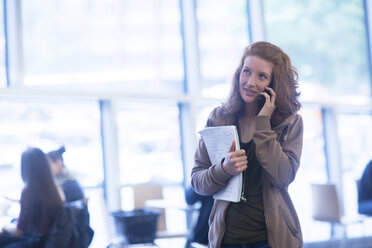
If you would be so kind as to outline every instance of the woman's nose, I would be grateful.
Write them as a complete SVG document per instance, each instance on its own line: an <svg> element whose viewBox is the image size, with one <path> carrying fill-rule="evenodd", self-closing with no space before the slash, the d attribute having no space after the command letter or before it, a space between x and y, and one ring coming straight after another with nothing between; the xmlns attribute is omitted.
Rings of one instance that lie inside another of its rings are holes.
<svg viewBox="0 0 372 248"><path fill-rule="evenodd" d="M245 84L249 86L255 86L256 84L256 79L254 75L252 75L246 80Z"/></svg>

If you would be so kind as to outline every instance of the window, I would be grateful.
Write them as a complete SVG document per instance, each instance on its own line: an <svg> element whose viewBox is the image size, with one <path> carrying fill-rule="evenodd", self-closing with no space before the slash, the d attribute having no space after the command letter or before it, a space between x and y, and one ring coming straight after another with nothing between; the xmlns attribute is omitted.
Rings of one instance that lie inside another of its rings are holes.
<svg viewBox="0 0 372 248"><path fill-rule="evenodd" d="M338 117L338 128L340 147L341 160L342 164L340 167L342 168L343 182L343 193L345 209L345 213L349 215L357 213L357 195L356 180L360 178L366 166L371 159L372 161L372 132L371 128L372 124L372 117L369 113L361 114L340 114Z"/></svg>
<svg viewBox="0 0 372 248"><path fill-rule="evenodd" d="M0 4L0 88L5 87L6 87L7 83L6 74L6 62L5 37L5 32L4 27L5 29L4 18L4 8L3 1L1 1Z"/></svg>
<svg viewBox="0 0 372 248"><path fill-rule="evenodd" d="M264 0L264 10L265 32L267 40L280 46L291 57L293 65L298 69L301 92L301 101L321 101L344 100L348 103L368 99L371 93L368 60L368 54L364 7L362 0L350 1L343 0L337 1L290 1L285 4L277 0ZM303 194L310 195L310 183L315 182L323 183L327 182L325 157L323 149L324 141L322 126L321 111L308 105L303 108L304 126L304 144L301 165L296 179L289 189L302 223L305 241L330 239L330 229L328 224L319 224L311 220L311 205L308 197L304 198ZM367 155L359 150L366 151L366 147L361 148L365 143L363 138L368 132L365 125L367 116L357 117L352 115L339 117L339 127L341 151L341 158L344 168L343 181L344 186L345 210L355 213L355 180L350 178L355 176L355 169L361 166ZM315 229L320 231L313 233Z"/></svg>
<svg viewBox="0 0 372 248"><path fill-rule="evenodd" d="M201 0L196 1L199 43L200 66L203 88L202 93L204 96L225 97L229 91L231 78L234 72L237 67L242 54L245 47L249 45L248 24L246 1L242 0L235 1L217 0ZM210 10L213 5L213 11Z"/></svg>
<svg viewBox="0 0 372 248"><path fill-rule="evenodd" d="M216 107L220 106L222 104L218 101L214 102L201 102L197 105L196 112L196 130L197 132L201 130L205 127L209 116L212 110Z"/></svg>
<svg viewBox="0 0 372 248"><path fill-rule="evenodd" d="M139 1L123 0L88 0L76 1L72 0L60 1L41 0L36 2L22 1L23 36L25 76L24 80L25 86L52 86L72 87L76 89L82 88L86 91L106 91L118 93L175 93L182 92L183 69L182 46L180 27L180 15L178 1L166 0L143 0Z"/></svg>
<svg viewBox="0 0 372 248"><path fill-rule="evenodd" d="M300 220L305 241L309 241L326 239L330 236L323 236L325 235L329 235L329 225L312 221L311 196L311 183L323 183L327 182L326 165L326 159L324 151L324 139L322 123L322 112L318 107L312 106L303 106L300 113L302 116L304 124L303 145L300 167L297 173L296 178L290 185L288 189L298 214ZM319 230L319 232L314 232L314 230Z"/></svg>
<svg viewBox="0 0 372 248"><path fill-rule="evenodd" d="M267 40L278 45L288 53L298 71L304 100L327 100L338 97L353 97L357 96L370 97L371 93L368 62L368 53L364 9L362 0L350 1L346 0L334 1L323 1L319 0L303 1L289 0L285 4L278 0L264 0L264 9L265 31Z"/></svg>
<svg viewBox="0 0 372 248"><path fill-rule="evenodd" d="M122 184L130 184L151 182L172 183L181 183L183 179L183 173L181 157L180 129L179 122L179 112L176 103L168 102L136 102L124 101L120 103L117 119L118 126L120 175Z"/></svg>
<svg viewBox="0 0 372 248"><path fill-rule="evenodd" d="M17 189L22 186L20 174L20 161L21 153L29 146L40 147L45 153L53 149L57 149L60 144L64 144L66 148L66 152L64 155L64 161L66 165L74 174L83 186L95 186L101 184L103 180L102 153L101 148L99 110L98 106L95 102L73 101L39 100L32 98L7 98L3 97L0 101L0 148L1 152L0 161L0 184L2 189L10 190L13 187Z"/></svg>

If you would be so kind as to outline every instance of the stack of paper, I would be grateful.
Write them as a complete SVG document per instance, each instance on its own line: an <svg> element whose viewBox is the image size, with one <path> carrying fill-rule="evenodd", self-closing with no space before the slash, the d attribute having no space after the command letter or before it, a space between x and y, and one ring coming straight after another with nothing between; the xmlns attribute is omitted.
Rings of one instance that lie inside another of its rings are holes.
<svg viewBox="0 0 372 248"><path fill-rule="evenodd" d="M208 127L199 132L206 146L212 165L215 165L221 162L221 161L227 154L230 148L233 141L235 141L236 147L236 151L240 149L239 139L236 127L232 125L230 126L226 126ZM242 173L234 176L228 181L227 186L214 195L214 199L216 199L235 202L239 202L240 200L242 188Z"/></svg>

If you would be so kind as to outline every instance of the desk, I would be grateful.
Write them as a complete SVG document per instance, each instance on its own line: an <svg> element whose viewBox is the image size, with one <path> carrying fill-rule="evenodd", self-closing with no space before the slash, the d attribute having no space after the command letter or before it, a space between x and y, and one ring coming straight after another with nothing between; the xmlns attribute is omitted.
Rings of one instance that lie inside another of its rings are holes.
<svg viewBox="0 0 372 248"><path fill-rule="evenodd" d="M193 216L196 212L197 214L199 209L201 205L199 201L193 205L189 205L184 201L174 201L162 199L152 199L150 200L146 200L145 202L145 206L154 208L173 209L184 211L186 214L186 226L188 230L192 228L194 223L193 220L194 219Z"/></svg>
<svg viewBox="0 0 372 248"><path fill-rule="evenodd" d="M186 236L187 238L186 244L185 247L189 247L188 246L190 242L189 238L193 237L192 236L192 232L193 228L196 223L199 211L201 205L199 201L193 205L189 205L184 201L174 201L162 199L152 199L150 200L146 200L145 202L145 206L147 207L156 208L169 209L173 209L183 211L186 213L186 229L187 229L185 234L179 234L171 235L173 234L166 235L166 233L163 237L160 232L159 238L164 237L175 237Z"/></svg>
<svg viewBox="0 0 372 248"><path fill-rule="evenodd" d="M146 200L145 202L145 206L157 208L171 208L181 210L187 212L192 212L200 209L200 204L199 202L193 205L188 205L185 201L181 202L178 201L178 202L168 200L160 199L153 199L149 200Z"/></svg>

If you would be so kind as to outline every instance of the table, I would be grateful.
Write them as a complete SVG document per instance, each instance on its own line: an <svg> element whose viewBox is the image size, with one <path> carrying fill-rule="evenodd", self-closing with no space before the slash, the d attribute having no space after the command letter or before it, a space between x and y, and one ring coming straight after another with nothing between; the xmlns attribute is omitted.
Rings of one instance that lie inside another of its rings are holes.
<svg viewBox="0 0 372 248"><path fill-rule="evenodd" d="M186 226L187 230L185 235L187 239L186 242L185 247L189 247L190 243L190 239L192 236L192 232L193 228L196 223L199 212L199 210L201 206L200 202L198 202L192 205L187 204L185 201L176 201L161 199L152 199L150 200L146 200L145 202L145 206L148 207L157 208L170 209L174 209L184 211L186 214ZM166 235L163 237L178 237L181 235Z"/></svg>

